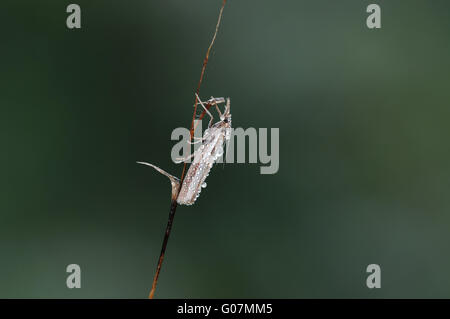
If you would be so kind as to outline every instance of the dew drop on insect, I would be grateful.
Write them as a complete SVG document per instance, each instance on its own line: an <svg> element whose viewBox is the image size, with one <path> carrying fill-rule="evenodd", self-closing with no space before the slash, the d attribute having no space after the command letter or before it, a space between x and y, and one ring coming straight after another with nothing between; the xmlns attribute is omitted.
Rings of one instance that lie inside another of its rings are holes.
<svg viewBox="0 0 450 319"><path fill-rule="evenodd" d="M201 186L202 188L206 188L207 184L205 181Z"/></svg>

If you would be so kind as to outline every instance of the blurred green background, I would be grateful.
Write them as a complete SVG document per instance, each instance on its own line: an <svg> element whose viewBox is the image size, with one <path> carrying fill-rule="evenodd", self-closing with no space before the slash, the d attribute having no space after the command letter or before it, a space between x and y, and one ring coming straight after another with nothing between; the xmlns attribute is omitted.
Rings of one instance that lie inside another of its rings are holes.
<svg viewBox="0 0 450 319"><path fill-rule="evenodd" d="M232 97L233 127L280 128L280 171L274 175L259 175L259 164L232 164L214 167L206 188L194 206L178 208L156 296L160 298L446 298L450 297L450 139L450 2L446 0L360 1L237 1L229 0L200 95ZM0 163L0 298L145 298L150 288L168 215L170 186L166 178L134 162L138 160L151 162L179 176L182 167L170 161L172 129L190 125L194 89L199 78L202 61L216 22L220 0L166 1L139 0L77 1L82 11L82 29L70 30L65 26L67 1L2 1L0 5L1 40L0 105L1 152ZM366 26L366 6L372 2L382 6L382 29L370 31ZM374 263L382 266L382 288L371 290L366 287L366 265ZM66 288L66 265L78 263L82 270L82 289Z"/></svg>

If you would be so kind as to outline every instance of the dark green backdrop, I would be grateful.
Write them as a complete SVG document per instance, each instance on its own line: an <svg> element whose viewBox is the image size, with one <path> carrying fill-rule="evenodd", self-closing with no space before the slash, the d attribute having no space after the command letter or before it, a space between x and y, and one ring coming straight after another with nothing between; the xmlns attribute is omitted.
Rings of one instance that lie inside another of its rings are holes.
<svg viewBox="0 0 450 319"><path fill-rule="evenodd" d="M202 96L231 96L234 127L280 127L280 171L274 175L260 175L258 164L232 164L214 167L205 191L195 205L178 209L156 296L170 298L248 297L331 298L450 297L450 150L449 146L450 52L450 5L447 0L371 1L245 1L229 0L202 90ZM0 5L0 106L1 152L0 165L0 297L117 298L145 298L149 291L168 215L170 186L166 179L150 169L135 164L136 159L152 162L179 176L182 167L170 161L172 129L190 124L194 89L199 77L203 57L213 32L221 0L163 1L148 0L76 1L82 8L82 30L69 30L65 26L67 1L2 1ZM377 2L382 8L382 29L370 30L365 26L367 4ZM378 263L382 270L382 289L370 290L365 286L367 264ZM70 290L66 287L66 265L78 263L82 270L82 288Z"/></svg>

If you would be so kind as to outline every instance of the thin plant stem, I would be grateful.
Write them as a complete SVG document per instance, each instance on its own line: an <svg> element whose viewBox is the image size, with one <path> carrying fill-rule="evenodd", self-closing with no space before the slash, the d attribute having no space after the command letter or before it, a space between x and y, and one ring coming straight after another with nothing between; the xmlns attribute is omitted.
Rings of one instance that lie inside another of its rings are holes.
<svg viewBox="0 0 450 319"><path fill-rule="evenodd" d="M163 242L160 254L156 271L154 277L151 290L149 295L149 299L153 299L159 275L162 265L168 240L170 235L171 230L177 206L177 202L176 199L172 199L171 202L170 211Z"/></svg>
<svg viewBox="0 0 450 319"><path fill-rule="evenodd" d="M159 275L162 265L168 241L171 231L173 222L178 204L176 200L179 194L177 193L172 195L171 203L168 221L165 232L161 250L156 270L152 284L152 287L148 298L153 299L155 292ZM197 109L198 102L197 95L199 94L209 57L210 52L212 48L216 38L220 24L224 8L227 0L223 0L215 30L212 40L207 50L202 66L200 78L197 87L195 96L194 109L191 125L190 134L190 142L192 142L194 131L194 126ZM182 185L184 179L187 166L187 164L185 161L183 168L180 180L180 185ZM203 111L199 119L203 118L205 111ZM211 104L207 106L207 110L213 105Z"/></svg>
<svg viewBox="0 0 450 319"><path fill-rule="evenodd" d="M197 96L199 96L201 86L205 72L207 64L209 60L209 55L212 48L214 44L218 31L220 25L223 12L225 4L227 0L223 0L216 26L214 34L210 44L206 52L201 71L200 79L199 80L196 91L194 103L194 108L193 115L191 123L190 136L190 140L191 142L194 135L194 127L195 119L197 112L198 101ZM185 163L183 167L182 175L181 178L181 182L184 178L185 172L186 172L187 164ZM204 111L203 110L202 115Z"/></svg>

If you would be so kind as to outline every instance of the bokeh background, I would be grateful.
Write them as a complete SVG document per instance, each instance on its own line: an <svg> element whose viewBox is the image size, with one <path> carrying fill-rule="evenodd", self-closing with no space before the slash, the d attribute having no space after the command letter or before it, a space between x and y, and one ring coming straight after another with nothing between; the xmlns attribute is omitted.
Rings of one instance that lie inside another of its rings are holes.
<svg viewBox="0 0 450 319"><path fill-rule="evenodd" d="M450 123L450 4L447 0L241 1L229 0L201 93L202 97L231 96L234 127L280 127L280 171L274 175L259 175L259 164L232 164L214 167L206 189L194 206L178 208L156 296L162 298L450 298ZM1 40L0 113L0 298L145 298L150 288L168 215L170 186L166 178L134 161L150 161L179 176L182 167L170 161L172 129L190 126L194 89L198 80L204 54L212 36L221 0L162 1L146 0L77 0L82 9L82 29L69 31L65 26L67 1L2 1L0 5ZM382 30L369 30L365 25L367 4L375 2L382 7ZM380 264L382 272L382 289L369 290L365 285L367 264ZM66 265L78 263L82 270L82 289L66 288Z"/></svg>

